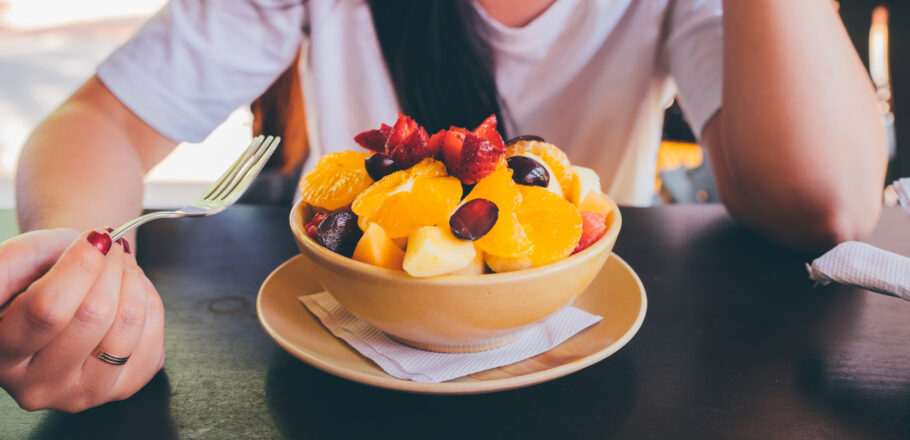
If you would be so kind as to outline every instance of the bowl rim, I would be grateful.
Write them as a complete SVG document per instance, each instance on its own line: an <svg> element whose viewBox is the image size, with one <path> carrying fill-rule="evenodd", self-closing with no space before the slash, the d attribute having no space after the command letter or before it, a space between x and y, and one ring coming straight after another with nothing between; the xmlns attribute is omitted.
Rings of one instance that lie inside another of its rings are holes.
<svg viewBox="0 0 910 440"><path fill-rule="evenodd" d="M298 243L302 243L309 253L314 257L349 271L361 273L365 275L391 278L399 282L409 282L424 285L479 285L497 282L507 282L564 270L568 267L578 265L599 254L612 250L622 225L622 217L618 206L612 198L604 194L613 204L612 215L613 221L603 236L595 243L579 253L571 255L559 261L542 266L517 271L476 275L443 275L423 278L411 276L406 272L379 267L338 254L322 246L306 234L301 223L295 221L298 211L310 205L301 199L294 204L289 215L289 223L293 234Z"/></svg>

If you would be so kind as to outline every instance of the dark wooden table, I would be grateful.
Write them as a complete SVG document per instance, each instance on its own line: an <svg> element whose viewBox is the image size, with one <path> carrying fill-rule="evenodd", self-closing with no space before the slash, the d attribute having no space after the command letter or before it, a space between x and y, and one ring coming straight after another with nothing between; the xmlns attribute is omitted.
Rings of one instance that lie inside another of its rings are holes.
<svg viewBox="0 0 910 440"><path fill-rule="evenodd" d="M254 305L259 284L279 264L297 253L286 224L286 209L239 206L211 218L154 222L140 230L140 261L162 295L167 308L167 359L164 370L134 398L74 415L45 411L26 413L0 391L0 439L10 438L373 438L402 437L439 438L689 438L693 439L910 438L910 303L846 287L813 288L803 265L814 257L774 247L733 223L720 206L672 206L646 209L623 209L624 227L615 250L640 274L649 295L649 310L641 331L625 348L600 363L565 378L519 390L474 396L423 396L377 389L330 376L299 361L277 347L258 326ZM910 256L910 217L896 209L888 209L870 243Z"/></svg>

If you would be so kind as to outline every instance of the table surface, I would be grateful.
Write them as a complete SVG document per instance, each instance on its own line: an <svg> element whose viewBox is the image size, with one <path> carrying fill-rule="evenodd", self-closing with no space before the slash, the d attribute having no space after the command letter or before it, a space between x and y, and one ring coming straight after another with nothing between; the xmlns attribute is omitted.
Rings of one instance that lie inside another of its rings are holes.
<svg viewBox="0 0 910 440"><path fill-rule="evenodd" d="M575 374L528 388L475 396L426 396L378 389L330 376L299 361L275 345L258 325L254 304L259 285L274 268L297 253L286 223L286 208L238 206L214 217L154 222L140 229L139 259L162 295L167 309L165 369L133 398L74 415L45 411L29 413L19 409L8 395L0 392L0 438L304 438L389 437L604 438L910 438L910 305L900 300L842 286L812 287L803 264L815 257L775 247L732 222L720 205L680 205L623 210L623 228L615 249L640 275L649 296L649 311L638 335L616 354ZM887 209L869 243L910 256L910 217L897 209Z"/></svg>

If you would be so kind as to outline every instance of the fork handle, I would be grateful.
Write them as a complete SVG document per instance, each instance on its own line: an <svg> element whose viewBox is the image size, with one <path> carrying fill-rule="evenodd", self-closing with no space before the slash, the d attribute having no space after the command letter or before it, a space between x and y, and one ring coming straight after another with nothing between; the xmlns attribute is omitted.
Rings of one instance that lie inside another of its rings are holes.
<svg viewBox="0 0 910 440"><path fill-rule="evenodd" d="M116 241L117 240L127 233L141 225L154 220L168 218L173 218L185 216L185 214L172 211L161 211L157 212L154 212L135 218L116 229L111 233L112 241Z"/></svg>

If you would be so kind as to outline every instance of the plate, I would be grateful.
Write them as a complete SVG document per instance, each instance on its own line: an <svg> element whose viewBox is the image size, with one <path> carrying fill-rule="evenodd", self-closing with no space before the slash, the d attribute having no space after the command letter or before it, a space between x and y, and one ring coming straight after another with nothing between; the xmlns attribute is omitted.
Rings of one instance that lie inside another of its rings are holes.
<svg viewBox="0 0 910 440"><path fill-rule="evenodd" d="M575 302L573 306L604 317L601 322L581 332L549 351L517 363L477 373L442 383L423 383L398 379L388 375L371 361L334 336L297 300L297 296L324 291L315 278L307 275L318 268L302 254L292 258L273 271L261 286L257 300L257 313L261 326L277 344L294 356L314 367L340 377L372 386L408 392L432 394L469 394L493 392L523 387L555 379L587 367L613 354L631 340L643 322L647 306L647 299L643 285L633 269L616 254L612 254L595 280Z"/></svg>

